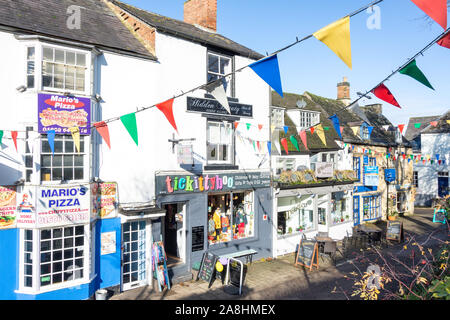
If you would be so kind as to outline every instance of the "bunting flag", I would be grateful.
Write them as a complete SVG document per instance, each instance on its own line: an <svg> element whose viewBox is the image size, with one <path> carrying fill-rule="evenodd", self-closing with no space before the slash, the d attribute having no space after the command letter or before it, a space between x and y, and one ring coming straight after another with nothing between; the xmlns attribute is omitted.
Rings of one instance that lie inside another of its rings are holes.
<svg viewBox="0 0 450 320"><path fill-rule="evenodd" d="M339 119L335 113L334 115L329 118L332 122L334 127L340 138L342 141L342 127L340 125Z"/></svg>
<svg viewBox="0 0 450 320"><path fill-rule="evenodd" d="M381 84L375 88L372 92L375 96L382 100L395 106L399 108L401 108L400 106L390 91L384 84Z"/></svg>
<svg viewBox="0 0 450 320"><path fill-rule="evenodd" d="M431 18L435 21L445 30L447 29L447 0L410 0L422 10Z"/></svg>
<svg viewBox="0 0 450 320"><path fill-rule="evenodd" d="M226 93L225 91L224 84L222 80L223 78L213 82L205 87L205 90L213 96L226 110L230 115L231 113Z"/></svg>
<svg viewBox="0 0 450 320"><path fill-rule="evenodd" d="M437 41L437 44L443 47L450 49L450 33L447 33L447 34L443 36L440 40Z"/></svg>
<svg viewBox="0 0 450 320"><path fill-rule="evenodd" d="M307 131L303 130L299 132L299 135L304 146L306 150L308 150L307 143L307 137L306 132Z"/></svg>
<svg viewBox="0 0 450 320"><path fill-rule="evenodd" d="M327 146L326 139L324 132L324 130L321 124L320 124L316 126L317 128L316 130L319 137L324 145Z"/></svg>
<svg viewBox="0 0 450 320"><path fill-rule="evenodd" d="M387 131L388 130L390 126L388 125L384 125L382 126L385 131Z"/></svg>
<svg viewBox="0 0 450 320"><path fill-rule="evenodd" d="M102 121L103 122L94 123L94 127L95 127L97 131L106 143L108 145L109 149L111 149L110 142L109 130L107 125L106 122Z"/></svg>
<svg viewBox="0 0 450 320"><path fill-rule="evenodd" d="M438 160L439 160L440 155L438 154L435 155L437 161Z"/></svg>
<svg viewBox="0 0 450 320"><path fill-rule="evenodd" d="M402 134L403 134L404 126L406 125L402 124L399 124L398 127L401 133Z"/></svg>
<svg viewBox="0 0 450 320"><path fill-rule="evenodd" d="M132 138L136 144L137 146L138 144L138 135L136 119L135 113L132 113L121 116L120 119L121 121Z"/></svg>
<svg viewBox="0 0 450 320"><path fill-rule="evenodd" d="M246 123L247 130L249 130L251 126L251 124L250 123Z"/></svg>
<svg viewBox="0 0 450 320"><path fill-rule="evenodd" d="M342 139L343 130L344 132L344 127L342 126L340 126L340 131L341 137Z"/></svg>
<svg viewBox="0 0 450 320"><path fill-rule="evenodd" d="M52 155L54 155L54 146L55 134L55 130L49 130L47 133L47 137L50 148L52 152Z"/></svg>
<svg viewBox="0 0 450 320"><path fill-rule="evenodd" d="M290 140L291 142L297 150L298 151L300 151L299 147L298 142L293 134L291 137L290 135Z"/></svg>
<svg viewBox="0 0 450 320"><path fill-rule="evenodd" d="M323 128L325 131L329 131L330 128L328 126L324 126Z"/></svg>
<svg viewBox="0 0 450 320"><path fill-rule="evenodd" d="M235 122L234 124L235 130L236 130L239 124L239 122Z"/></svg>
<svg viewBox="0 0 450 320"><path fill-rule="evenodd" d="M262 124L258 124L258 128L260 131L263 127L263 125Z"/></svg>
<svg viewBox="0 0 450 320"><path fill-rule="evenodd" d="M359 127L351 127L352 130L355 136L358 136L359 131Z"/></svg>
<svg viewBox="0 0 450 320"><path fill-rule="evenodd" d="M71 127L69 129L71 133L78 153L80 152L80 132L78 127Z"/></svg>
<svg viewBox="0 0 450 320"><path fill-rule="evenodd" d="M275 129L277 127L275 125L271 125L271 132L272 134Z"/></svg>
<svg viewBox="0 0 450 320"><path fill-rule="evenodd" d="M11 136L13 140L16 150L17 151L18 151L17 146L17 140L18 132L16 131L11 131Z"/></svg>
<svg viewBox="0 0 450 320"><path fill-rule="evenodd" d="M271 87L283 98L283 93L280 74L278 60L277 56L276 54L269 57L251 64L248 66L260 77Z"/></svg>
<svg viewBox="0 0 450 320"><path fill-rule="evenodd" d="M2 130L0 130L0 147L2 143L2 140L4 134L4 131Z"/></svg>
<svg viewBox="0 0 450 320"><path fill-rule="evenodd" d="M171 99L156 105L157 108L162 112L163 112L169 122L177 132L178 134L178 130L174 119L173 112L173 105L174 99ZM137 129L136 131L136 139L135 141L137 145ZM134 120L134 124L136 123Z"/></svg>
<svg viewBox="0 0 450 320"><path fill-rule="evenodd" d="M312 127L310 128L311 134L314 134L315 128L316 127Z"/></svg>
<svg viewBox="0 0 450 320"><path fill-rule="evenodd" d="M286 135L288 132L289 127L288 126L284 126L284 131Z"/></svg>
<svg viewBox="0 0 450 320"><path fill-rule="evenodd" d="M351 47L350 26L350 17L348 16L329 25L314 33L313 36L326 45L351 69L352 67Z"/></svg>
<svg viewBox="0 0 450 320"><path fill-rule="evenodd" d="M421 83L433 90L435 90L434 89L426 77L423 73L418 67L415 59L409 63L409 64L399 71L402 74L407 75L411 77Z"/></svg>
<svg viewBox="0 0 450 320"><path fill-rule="evenodd" d="M369 136L370 136L374 128L373 126L369 126L367 127Z"/></svg>
<svg viewBox="0 0 450 320"><path fill-rule="evenodd" d="M286 154L290 154L288 152L288 147L287 140L286 138L282 138L281 140L281 144L282 144L285 150Z"/></svg>
<svg viewBox="0 0 450 320"><path fill-rule="evenodd" d="M418 129L421 127L421 123L415 123L414 126L417 130Z"/></svg>
<svg viewBox="0 0 450 320"><path fill-rule="evenodd" d="M267 143L267 147L269 155L271 155L271 143L269 140Z"/></svg>
<svg viewBox="0 0 450 320"><path fill-rule="evenodd" d="M430 124L434 127L436 127L438 125L438 121L431 121Z"/></svg>
<svg viewBox="0 0 450 320"><path fill-rule="evenodd" d="M446 123L449 124L450 124L450 120L446 120Z"/></svg>

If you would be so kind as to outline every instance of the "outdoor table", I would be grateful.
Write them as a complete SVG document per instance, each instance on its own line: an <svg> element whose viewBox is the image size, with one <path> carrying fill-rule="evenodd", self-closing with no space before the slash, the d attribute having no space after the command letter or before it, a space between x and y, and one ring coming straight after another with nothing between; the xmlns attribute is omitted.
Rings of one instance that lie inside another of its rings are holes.
<svg viewBox="0 0 450 320"><path fill-rule="evenodd" d="M381 237L382 231L381 229L374 225L363 224L358 226L357 231L362 232L360 233L366 234L371 242L376 242L381 241Z"/></svg>
<svg viewBox="0 0 450 320"><path fill-rule="evenodd" d="M332 242L333 240L332 238L328 237L324 237L316 236L315 239L316 240L318 244L319 250L320 253L324 253L324 247L326 242Z"/></svg>

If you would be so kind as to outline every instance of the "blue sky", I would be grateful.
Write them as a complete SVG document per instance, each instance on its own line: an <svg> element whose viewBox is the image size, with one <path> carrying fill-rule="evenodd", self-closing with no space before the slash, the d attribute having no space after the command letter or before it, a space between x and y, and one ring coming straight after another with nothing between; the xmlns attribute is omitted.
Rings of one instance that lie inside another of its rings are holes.
<svg viewBox="0 0 450 320"><path fill-rule="evenodd" d="M395 70L444 31L438 24L431 20L427 20L425 14L409 0L385 0L378 5L381 13L381 29L369 29L366 22L372 14L365 11L351 18L351 34L353 67L351 71L330 49L313 37L279 54L280 71L284 92L301 93L306 91L329 98L336 98L337 91L336 85L345 75L351 84L351 99L357 98L356 92L365 92L373 87ZM239 0L218 0L218 33L223 35L262 54L271 53L295 41L296 37L302 38L372 2L371 0L279 0L275 1ZM417 59L417 64L434 87L435 92L409 77L398 74L385 83L403 108L399 109L376 98L362 100L361 104L383 103L383 113L395 124L407 124L409 117L439 115L450 109L450 50L436 44ZM143 9L183 21L183 0L122 0L125 2Z"/></svg>

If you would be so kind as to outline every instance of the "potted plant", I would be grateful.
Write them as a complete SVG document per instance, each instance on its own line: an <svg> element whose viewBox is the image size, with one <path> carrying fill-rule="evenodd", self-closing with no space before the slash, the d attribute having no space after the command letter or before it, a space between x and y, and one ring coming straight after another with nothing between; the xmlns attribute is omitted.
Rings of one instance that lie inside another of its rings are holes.
<svg viewBox="0 0 450 320"><path fill-rule="evenodd" d="M288 231L289 234L292 233L293 230L291 226L290 228L289 226Z"/></svg>
<svg viewBox="0 0 450 320"><path fill-rule="evenodd" d="M397 216L398 216L398 212L393 210L391 211L389 211L388 216L388 220L393 221L395 221Z"/></svg>

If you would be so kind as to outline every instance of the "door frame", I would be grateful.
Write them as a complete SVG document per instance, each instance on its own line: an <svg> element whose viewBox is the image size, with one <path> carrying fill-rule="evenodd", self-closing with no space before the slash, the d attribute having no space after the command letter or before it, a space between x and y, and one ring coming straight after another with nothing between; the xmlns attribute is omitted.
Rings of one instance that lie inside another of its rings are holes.
<svg viewBox="0 0 450 320"><path fill-rule="evenodd" d="M355 196L354 194L353 199L352 205L353 209L353 220L354 226L360 225L360 210L361 202L360 204L361 198L361 196L357 195ZM357 206L355 209L355 201L357 198ZM357 213L357 219L355 219L355 213Z"/></svg>
<svg viewBox="0 0 450 320"><path fill-rule="evenodd" d="M175 201L173 202L162 202L161 205L162 208L165 208L166 205L172 205L176 204L177 206L180 205L182 206L181 212L183 213L183 222L181 240L182 238L182 245L184 249L182 253L180 249L180 259L182 264L186 264L187 262L187 255L188 257L187 248L188 243L187 240L187 202L185 201ZM165 216L162 220L161 227L161 232L163 241L164 243L165 235Z"/></svg>

